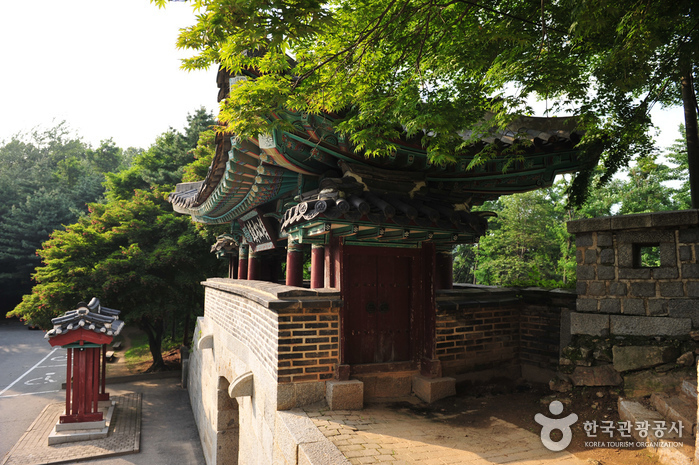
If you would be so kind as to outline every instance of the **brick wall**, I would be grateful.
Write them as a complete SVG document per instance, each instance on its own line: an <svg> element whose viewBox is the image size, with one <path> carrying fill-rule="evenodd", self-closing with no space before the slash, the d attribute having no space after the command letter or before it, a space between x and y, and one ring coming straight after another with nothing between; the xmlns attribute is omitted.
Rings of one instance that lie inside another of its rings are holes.
<svg viewBox="0 0 699 465"><path fill-rule="evenodd" d="M515 364L527 364L549 369L555 368L559 357L561 312L574 306L575 296L572 292L532 289L515 289L491 288L483 286L464 286L457 289L437 292L436 347L437 358L441 361L444 375L450 376Z"/></svg>
<svg viewBox="0 0 699 465"><path fill-rule="evenodd" d="M555 369L558 365L561 346L565 345L566 341L562 341L561 326L562 316L575 309L575 293L557 290L549 291L529 289L522 291L522 305L520 315L520 363L546 369ZM564 335L569 331L565 327Z"/></svg>
<svg viewBox="0 0 699 465"><path fill-rule="evenodd" d="M339 311L341 301L336 291L298 289L260 281L242 281L223 279L211 279L203 283L206 289L205 307L206 316L232 336L246 343L247 347L263 365L265 370L279 383L289 383L331 380L339 355Z"/></svg>
<svg viewBox="0 0 699 465"><path fill-rule="evenodd" d="M279 332L278 347L279 352L278 371L278 383L327 380L333 377L334 368L339 359L339 308L308 307L299 309L298 313L280 313L278 323Z"/></svg>

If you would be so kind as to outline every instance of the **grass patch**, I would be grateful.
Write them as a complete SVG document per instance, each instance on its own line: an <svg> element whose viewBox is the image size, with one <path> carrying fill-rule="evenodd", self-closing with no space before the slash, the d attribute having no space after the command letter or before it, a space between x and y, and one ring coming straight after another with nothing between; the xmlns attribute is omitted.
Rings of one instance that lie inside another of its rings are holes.
<svg viewBox="0 0 699 465"><path fill-rule="evenodd" d="M131 347L125 351L124 355L127 367L132 372L137 371L138 367L145 363L152 363L152 356L149 348L148 339L145 333L138 331L130 335L131 343ZM162 343L162 348L161 352L164 354L170 352L172 349L180 347L179 343L172 341L170 337L164 337Z"/></svg>

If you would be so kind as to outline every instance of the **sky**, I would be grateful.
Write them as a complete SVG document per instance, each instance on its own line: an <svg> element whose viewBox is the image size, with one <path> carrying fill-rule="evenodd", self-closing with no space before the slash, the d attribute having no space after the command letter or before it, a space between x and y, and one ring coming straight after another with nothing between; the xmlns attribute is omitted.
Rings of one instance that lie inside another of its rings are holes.
<svg viewBox="0 0 699 465"><path fill-rule="evenodd" d="M202 106L217 114L216 68L189 73L180 68L180 59L193 55L191 51L177 50L176 43L179 29L194 24L195 16L191 4L186 2L170 2L165 9L159 9L147 0L0 0L0 144L20 132L27 132L36 127L47 128L65 120L73 131L94 147L111 137L117 146L148 148L160 134L171 128L184 129L187 115ZM683 120L682 108L653 109L653 121L663 130L657 141L661 147L671 145L678 136L677 127Z"/></svg>
<svg viewBox="0 0 699 465"><path fill-rule="evenodd" d="M186 124L186 116L202 106L216 114L218 107L217 103L216 68L191 73L180 69L180 59L193 55L191 51L176 50L176 41L180 29L195 23L195 16L190 3L169 3L165 9L159 9L147 0L0 0L0 142L6 141L19 132L26 132L35 127L49 128L65 119L71 129L94 147L98 146L101 140L112 138L117 146L148 148L159 135L172 127L181 131Z"/></svg>

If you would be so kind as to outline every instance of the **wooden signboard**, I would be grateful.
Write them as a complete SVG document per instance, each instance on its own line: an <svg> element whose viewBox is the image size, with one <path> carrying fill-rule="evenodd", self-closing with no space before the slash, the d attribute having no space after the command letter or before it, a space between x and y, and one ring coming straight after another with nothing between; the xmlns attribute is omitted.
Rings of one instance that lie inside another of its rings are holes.
<svg viewBox="0 0 699 465"><path fill-rule="evenodd" d="M247 241L253 252L274 249L276 245L276 235L269 219L264 217L258 209L254 209L241 217L237 220Z"/></svg>

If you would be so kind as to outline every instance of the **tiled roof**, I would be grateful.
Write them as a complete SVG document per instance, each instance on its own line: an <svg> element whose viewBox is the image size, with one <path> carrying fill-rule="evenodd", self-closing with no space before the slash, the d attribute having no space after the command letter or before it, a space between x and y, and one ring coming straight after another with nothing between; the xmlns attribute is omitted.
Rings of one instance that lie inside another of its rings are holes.
<svg viewBox="0 0 699 465"><path fill-rule="evenodd" d="M67 312L62 316L52 319L54 327L48 331L45 336L46 339L75 330L81 329L93 331L96 333L102 333L108 336L114 336L118 335L124 326L124 322L118 319L121 310L112 309L101 306L99 299L93 298L88 305L83 302L78 303L78 308Z"/></svg>
<svg viewBox="0 0 699 465"><path fill-rule="evenodd" d="M575 172L596 162L593 155L580 156L578 145L583 134L575 117L516 117L504 128L488 127L494 115L487 113L477 126L457 133L470 144L455 155L455 163L433 163L419 137L395 140L396 151L387 157L366 157L364 152L356 150L345 136L335 128L338 114L312 114L282 109L268 117L284 121L284 127L245 141L220 131L216 137L216 153L204 182L178 185L168 198L176 212L191 215L195 221L211 224L230 223L253 209L275 200L282 204L332 172L338 173L338 164L360 165L354 171L377 172L384 170L385 186L397 188L399 196L402 181L419 181L417 188L431 199L455 205L462 203L467 210L504 195L551 186L557 174ZM230 75L222 66L216 79L223 96L227 95L230 82L242 77ZM482 151L485 155L479 163L473 162Z"/></svg>
<svg viewBox="0 0 699 465"><path fill-rule="evenodd" d="M368 177L360 178L345 175L341 178L326 178L320 182L320 188L301 194L299 203L295 208L288 210L281 222L281 230L288 230L294 225L314 220L337 220L344 219L353 223L363 218L370 223L387 226L396 226L459 231L479 236L485 233L487 222L480 214L472 213L452 203L417 195L412 196L407 192L399 193L383 190L377 185L368 186L363 181ZM406 186L413 185L406 182Z"/></svg>

